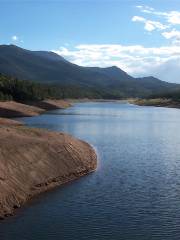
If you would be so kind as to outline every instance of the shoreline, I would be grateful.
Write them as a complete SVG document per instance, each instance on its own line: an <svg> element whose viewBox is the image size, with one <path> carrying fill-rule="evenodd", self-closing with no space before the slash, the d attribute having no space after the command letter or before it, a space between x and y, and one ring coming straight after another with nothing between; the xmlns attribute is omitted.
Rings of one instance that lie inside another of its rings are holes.
<svg viewBox="0 0 180 240"><path fill-rule="evenodd" d="M129 101L127 100L117 100L109 99L111 100L103 99L72 99L56 100L52 100L48 99L43 101L35 102L26 102L22 103L14 101L0 101L0 124L3 124L3 120L2 122L1 119L4 119L4 125L5 123L5 119L6 119L8 123L8 120L10 125L10 120L12 119L16 120L16 118L27 117L31 117L40 115L46 112L51 110L62 109L68 108L72 106L76 103L97 102L114 102L119 103L117 102L122 102L124 103ZM12 121L12 125L14 125L13 123Z"/></svg>
<svg viewBox="0 0 180 240"><path fill-rule="evenodd" d="M173 99L165 99L158 98L154 99L126 99L122 100L110 99L111 100L103 99L75 99L53 100L47 100L36 102L31 102L21 103L13 101L0 102L0 124L11 126L9 125L23 125L23 123L18 120L16 120L16 118L27 117L31 117L40 115L50 110L63 109L73 106L73 104L77 103L96 102L107 102L124 103L128 103L140 106L149 106L160 107L175 108L179 109L180 107L180 102L172 100Z"/></svg>
<svg viewBox="0 0 180 240"><path fill-rule="evenodd" d="M179 109L180 107L180 102L172 100L173 99L167 99L157 98L155 99L133 99L129 100L129 103L134 104L140 106L150 106L159 107L174 108Z"/></svg>
<svg viewBox="0 0 180 240"><path fill-rule="evenodd" d="M72 181L90 173L97 169L97 155L94 148L91 145L68 134L64 133L55 132L47 130L27 127L20 122L7 118L0 118L0 128L1 128L0 143L0 219L3 219L14 214L18 208L27 203L36 196L51 189ZM6 102L5 106L10 108L15 107L19 109L18 117L23 116L27 113L26 116L36 116L50 109L64 108L72 105L68 102L60 100L54 100L44 104L46 104L46 110L40 111L34 111L34 107L29 110L29 105L21 104L13 102Z"/></svg>
<svg viewBox="0 0 180 240"><path fill-rule="evenodd" d="M14 101L0 103L0 108L4 104L5 107L3 111L7 109L12 110L13 115L8 118L0 118L0 126L1 130L0 143L1 147L0 150L0 220L15 214L18 208L31 202L32 199L38 195L65 184L68 183L93 172L97 169L97 162L98 156L93 146L83 141L64 133L60 133L42 129L30 128L18 121L11 119L18 111L18 117L25 117L36 116L50 110L66 108L72 106L73 103L82 102L127 102L141 106L172 107L172 101L168 99L152 99L140 99L118 100L84 99L78 100L69 99L65 100L46 100L42 102L37 102L25 104L13 102ZM39 163L39 156L42 156L42 158ZM173 106L176 108L180 108L180 103L179 107ZM45 164L46 168L42 170ZM59 168L56 167L60 164Z"/></svg>
<svg viewBox="0 0 180 240"><path fill-rule="evenodd" d="M37 116L47 111L52 110L59 109L63 109L72 106L70 102L63 100L45 100L43 101L35 102L31 102L21 103L13 101L3 101L5 102L0 101L0 117L3 118L9 118L24 117L28 117Z"/></svg>

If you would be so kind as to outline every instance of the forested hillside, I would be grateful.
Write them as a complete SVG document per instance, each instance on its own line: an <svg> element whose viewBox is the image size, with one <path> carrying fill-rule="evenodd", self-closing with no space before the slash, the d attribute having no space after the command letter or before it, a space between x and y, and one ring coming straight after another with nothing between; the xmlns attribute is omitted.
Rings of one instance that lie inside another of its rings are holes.
<svg viewBox="0 0 180 240"><path fill-rule="evenodd" d="M180 89L180 85L165 82L153 77L135 78L129 75L121 69L115 66L103 68L95 67L84 67L73 64L53 52L43 51L32 51L21 48L14 45L0 45L0 72L5 75L14 77L25 80L31 81L31 83L27 83L31 92L29 97L44 97L44 95L63 98L67 97L78 98L86 97L93 98L102 98L115 99L131 97L146 97L150 95L159 93L161 91L168 92L166 91ZM23 97L27 96L27 88L23 96ZM25 85L27 84L21 82L21 84ZM52 88L54 92L50 92ZM32 82L36 83L35 86Z"/></svg>
<svg viewBox="0 0 180 240"><path fill-rule="evenodd" d="M0 75L0 100L14 100L18 101L33 100L43 100L41 99L56 97L56 93L60 98L60 93L57 94L56 88L52 86L51 87L29 81L18 80L17 78L8 77L1 74Z"/></svg>
<svg viewBox="0 0 180 240"><path fill-rule="evenodd" d="M180 90L177 90L173 91L169 91L161 92L157 94L153 94L147 97L147 99L155 99L159 98L166 99L171 99L176 101L180 101Z"/></svg>
<svg viewBox="0 0 180 240"><path fill-rule="evenodd" d="M0 74L0 100L13 100L22 102L27 101L36 101L46 99L48 98L53 99L76 98L110 98L116 98L116 96L114 95L109 95L108 93L91 88L86 88L78 87L71 85L70 86L56 85L43 84L31 81L24 80L20 80L16 78L6 76L2 74Z"/></svg>

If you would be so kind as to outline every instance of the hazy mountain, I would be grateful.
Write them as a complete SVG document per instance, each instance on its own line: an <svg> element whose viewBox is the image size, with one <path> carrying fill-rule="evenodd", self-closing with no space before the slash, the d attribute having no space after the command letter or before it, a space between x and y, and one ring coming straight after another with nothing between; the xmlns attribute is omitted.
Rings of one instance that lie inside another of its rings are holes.
<svg viewBox="0 0 180 240"><path fill-rule="evenodd" d="M105 68L93 67L82 67L71 63L53 52L43 51L32 51L20 48L14 45L0 45L0 73L15 77L26 80L30 80L43 83L53 84L67 86L74 86L97 89L114 96L145 96L153 93L179 88L179 85L165 82L153 77L138 78L134 78L119 68L114 66Z"/></svg>

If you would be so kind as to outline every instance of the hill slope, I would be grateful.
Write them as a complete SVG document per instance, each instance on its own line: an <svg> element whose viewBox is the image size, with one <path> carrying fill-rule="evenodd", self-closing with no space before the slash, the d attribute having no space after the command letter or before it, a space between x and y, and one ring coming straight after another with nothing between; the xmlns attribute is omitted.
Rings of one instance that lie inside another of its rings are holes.
<svg viewBox="0 0 180 240"><path fill-rule="evenodd" d="M30 80L54 85L79 87L81 88L101 91L104 95L111 97L127 97L146 96L153 93L179 88L179 85L165 82L152 77L142 78L141 79L132 77L125 72L115 66L106 68L90 67L82 67L69 62L60 56L52 52L42 51L31 51L20 48L14 45L0 45L0 73L26 80Z"/></svg>

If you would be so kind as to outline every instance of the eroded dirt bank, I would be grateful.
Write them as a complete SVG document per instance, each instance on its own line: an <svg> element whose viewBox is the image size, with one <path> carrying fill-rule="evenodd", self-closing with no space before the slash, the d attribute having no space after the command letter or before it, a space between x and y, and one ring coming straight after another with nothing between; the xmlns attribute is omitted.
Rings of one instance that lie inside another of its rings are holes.
<svg viewBox="0 0 180 240"><path fill-rule="evenodd" d="M0 126L4 125L7 126L20 126L24 125L22 122L10 119L4 118L0 118Z"/></svg>
<svg viewBox="0 0 180 240"><path fill-rule="evenodd" d="M68 102L63 100L43 100L45 101L33 102L25 103L21 103L13 101L10 101L0 102L0 117L11 118L16 117L35 116L41 114L46 111L60 108L66 108L71 106L72 105Z"/></svg>
<svg viewBox="0 0 180 240"><path fill-rule="evenodd" d="M22 126L17 127L13 126L10 127L1 125L0 130L0 190L0 217L3 218L14 213L14 210L22 205L34 196L49 189L82 176L96 169L97 163L96 153L90 145L67 134L51 132L46 130L32 129Z"/></svg>

